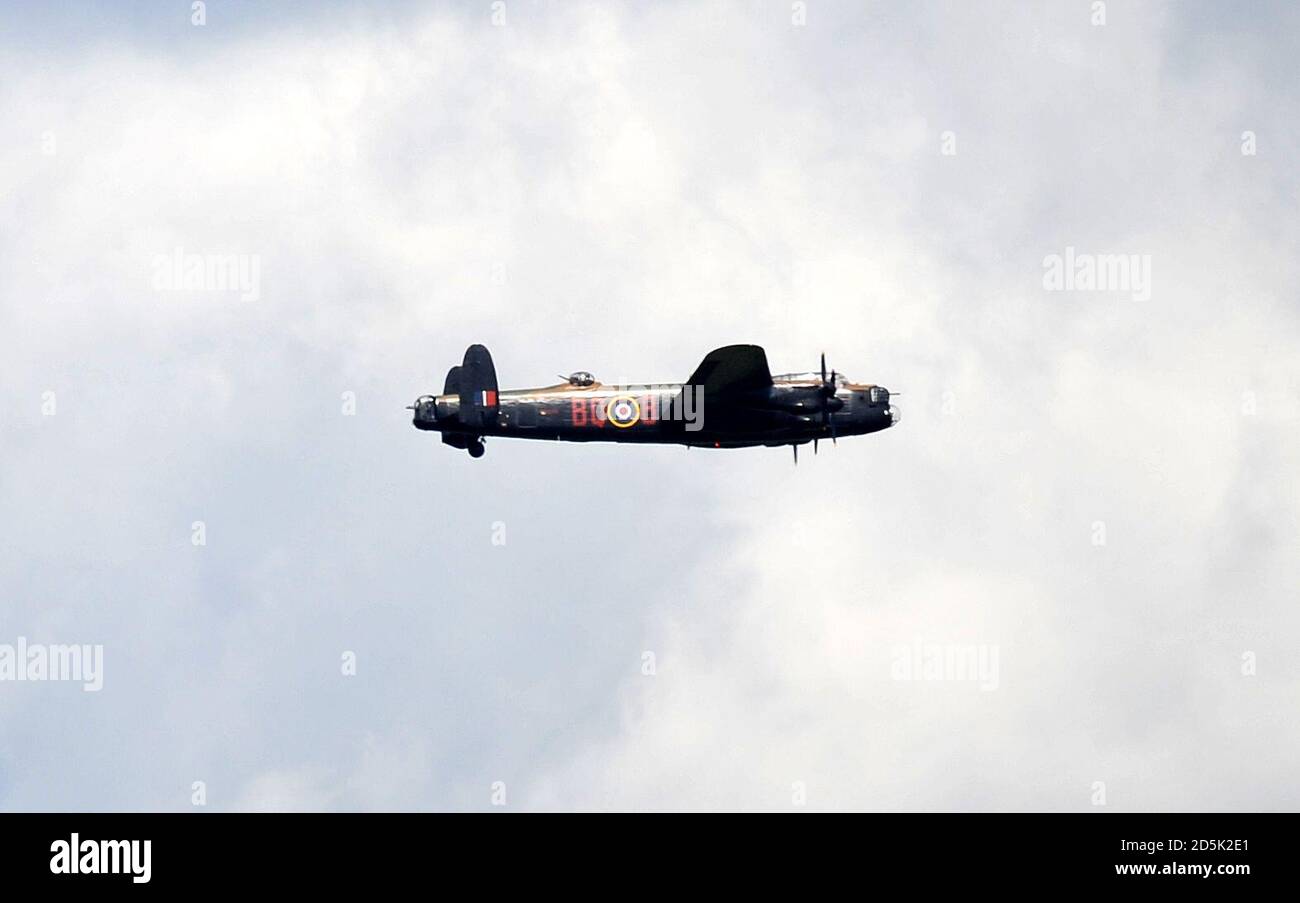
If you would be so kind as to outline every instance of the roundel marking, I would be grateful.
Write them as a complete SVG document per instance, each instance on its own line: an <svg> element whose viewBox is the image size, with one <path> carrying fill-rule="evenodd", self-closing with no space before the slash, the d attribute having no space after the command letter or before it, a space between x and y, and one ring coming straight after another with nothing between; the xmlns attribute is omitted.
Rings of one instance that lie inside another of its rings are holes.
<svg viewBox="0 0 1300 903"><path fill-rule="evenodd" d="M627 428L633 426L640 418L640 408L636 399L630 396L617 396L610 399L607 409L607 418L612 425L619 428Z"/></svg>

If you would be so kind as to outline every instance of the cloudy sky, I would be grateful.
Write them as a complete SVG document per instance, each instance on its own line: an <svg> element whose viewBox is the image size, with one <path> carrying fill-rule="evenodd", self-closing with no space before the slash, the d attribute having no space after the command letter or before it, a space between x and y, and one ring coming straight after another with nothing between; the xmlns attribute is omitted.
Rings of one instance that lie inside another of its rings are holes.
<svg viewBox="0 0 1300 903"><path fill-rule="evenodd" d="M1228 810L1300 808L1296 572L1300 504L1299 11L1288 3L595 3L404 4L374 7L209 2L200 26L186 1L39 9L6 4L0 49L0 643L103 645L103 690L68 682L0 682L0 809L192 810L198 781L209 810L469 810L506 809ZM503 386L539 385L582 368L606 380L683 380L710 348L738 341L763 344L775 371L809 370L822 350L841 372L903 392L900 427L792 461L787 450L702 451L495 441L477 462L412 429L404 405L432 390L472 341L491 347ZM1128 290L1048 290L1044 259L1127 254L1149 266L1149 298ZM256 264L256 293L160 283L158 260L178 251ZM918 679L931 650L980 650L995 679Z"/></svg>

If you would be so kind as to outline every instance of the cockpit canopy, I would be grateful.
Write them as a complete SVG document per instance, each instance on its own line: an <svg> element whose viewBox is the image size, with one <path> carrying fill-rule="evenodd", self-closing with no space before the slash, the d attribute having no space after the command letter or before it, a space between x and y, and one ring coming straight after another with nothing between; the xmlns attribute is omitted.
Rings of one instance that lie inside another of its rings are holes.
<svg viewBox="0 0 1300 903"><path fill-rule="evenodd" d="M804 372L800 373L790 373L777 375L772 378L776 381L785 382L820 382L822 378L821 374L817 372ZM847 386L850 382L844 374L833 372L834 382L837 386L842 387ZM830 373L827 378L830 378Z"/></svg>
<svg viewBox="0 0 1300 903"><path fill-rule="evenodd" d="M590 372L584 371L575 371L566 378L568 383L573 386L582 387L588 387L593 385L596 381L594 377Z"/></svg>

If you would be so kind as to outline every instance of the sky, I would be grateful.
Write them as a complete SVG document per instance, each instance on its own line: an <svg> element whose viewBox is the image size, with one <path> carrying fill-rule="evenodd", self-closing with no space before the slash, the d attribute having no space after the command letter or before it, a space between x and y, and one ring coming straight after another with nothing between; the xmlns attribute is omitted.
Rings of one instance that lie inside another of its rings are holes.
<svg viewBox="0 0 1300 903"><path fill-rule="evenodd" d="M3 7L0 50L0 654L19 643L99 647L103 682L0 679L0 810L525 810L1215 811L1300 809L1296 570L1300 501L1300 212L1300 9L1287 3L687 3L257 4L209 2L198 16L187 2ZM502 387L542 385L580 368L607 382L684 380L714 346L761 343L775 372L814 370L821 352L840 373L901 392L899 426L792 459L787 449L695 450L493 440L479 461L413 429L405 405L432 391L472 342L491 348ZM1131 261L1133 284L1052 284L1051 260ZM237 263L245 285L170 278L174 255Z"/></svg>

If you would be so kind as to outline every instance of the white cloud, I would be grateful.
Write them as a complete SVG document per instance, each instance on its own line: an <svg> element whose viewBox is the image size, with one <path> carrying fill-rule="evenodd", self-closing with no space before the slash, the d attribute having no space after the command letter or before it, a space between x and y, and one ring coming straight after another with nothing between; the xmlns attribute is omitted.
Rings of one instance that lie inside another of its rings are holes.
<svg viewBox="0 0 1300 903"><path fill-rule="evenodd" d="M188 34L184 53L131 42L10 56L0 183L14 215L0 222L0 370L6 411L0 503L11 513L0 558L0 621L35 641L104 643L107 685L94 704L48 692L0 697L4 724L45 723L41 748L15 731L0 732L10 808L185 808L191 780L208 780L214 807L256 808L486 808L492 781L506 780L515 808L787 808L801 780L812 808L1084 808L1100 779L1114 808L1293 808L1288 771L1300 738L1279 714L1300 678L1288 655L1299 627L1288 593L1299 499L1290 465L1296 454L1295 177L1282 152L1296 120L1294 95L1272 104L1260 80L1279 42L1264 23L1239 38L1255 50L1227 69L1201 46L1216 39L1176 6L1118 8L1102 29L1071 9L914 7L866 17L852 5L817 4L805 29L791 29L785 8L513 9L505 30L473 13ZM401 405L433 388L471 340L491 345L504 383L528 383L583 366L610 377L683 378L713 345L759 340L779 371L812 368L821 349L840 370L905 391L901 428L789 462L785 451L718 453L497 443L475 463L410 430ZM1066 248L1152 255L1151 301L1043 292L1041 260ZM152 290L150 261L174 249L260 255L263 297ZM891 648L914 641L999 646L999 689L891 681ZM1254 159L1237 150L1244 120L1263 137ZM357 676L337 672L342 649L358 652ZM357 417L339 416L341 392L357 392ZM1239 674L1243 651L1259 653L1258 676ZM194 519L207 522L209 545L189 544ZM495 520L509 526L506 548L487 542ZM643 650L656 651L658 676L639 674ZM58 393L58 416L40 415L45 390ZM944 130L957 133L957 156L939 153ZM42 132L58 135L56 155L41 154ZM98 764L80 763L89 736Z"/></svg>

